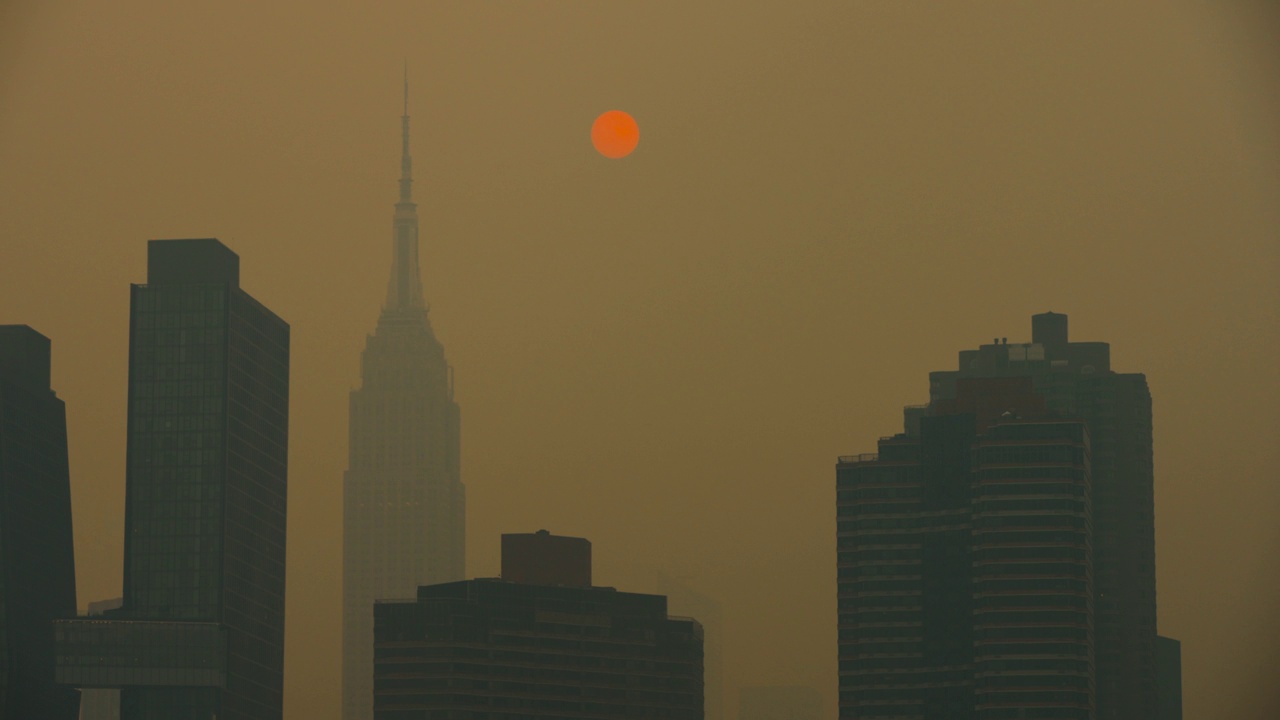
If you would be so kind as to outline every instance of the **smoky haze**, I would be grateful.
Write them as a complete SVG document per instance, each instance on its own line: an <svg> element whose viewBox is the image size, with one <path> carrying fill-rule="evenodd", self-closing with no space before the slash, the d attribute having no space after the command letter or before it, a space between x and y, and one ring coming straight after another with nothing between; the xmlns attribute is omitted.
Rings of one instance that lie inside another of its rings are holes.
<svg viewBox="0 0 1280 720"><path fill-rule="evenodd" d="M902 405L927 401L927 372L954 367L956 352L1002 336L1026 342L1032 312L1069 312L1072 339L1110 341L1117 372L1146 372L1154 399L1159 632L1182 640L1186 717L1274 718L1277 645L1280 376L1280 242L1280 18L1270 3L1159 0L1069 3L395 2L327 7L314 3L18 2L0 7L0 323L26 323L53 339L54 387L67 404L80 604L121 595L128 283L144 281L147 238L218 237L242 257L241 286L293 325L286 685L286 718L337 718L340 682L342 476L346 466L348 395L359 379L359 353L385 298L398 167L401 66L408 59L425 293L455 375L462 429L469 576L497 576L500 533L545 529L592 540L597 584L654 592L659 569L722 604L727 718L743 685L814 685L835 710L835 456L874 450L876 438L900 430ZM614 107L638 119L641 145L626 160L604 161L589 146L590 121Z"/></svg>

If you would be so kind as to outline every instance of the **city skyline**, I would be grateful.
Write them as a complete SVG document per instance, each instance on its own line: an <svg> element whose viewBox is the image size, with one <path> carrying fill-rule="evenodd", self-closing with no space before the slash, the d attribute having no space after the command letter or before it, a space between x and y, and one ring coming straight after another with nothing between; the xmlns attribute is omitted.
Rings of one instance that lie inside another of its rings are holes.
<svg viewBox="0 0 1280 720"><path fill-rule="evenodd" d="M598 583L648 591L662 568L719 602L733 650L724 661L727 718L743 685L812 685L836 708L830 460L897 425L901 404L927 400L924 375L952 363L954 349L1021 334L1026 315L1048 309L1071 314L1075 336L1117 340L1116 366L1144 370L1153 393L1160 632L1180 641L1186 713L1267 717L1274 583L1274 420L1279 401L1275 226L1280 225L1277 63L1272 11L1176 1L1011 9L811 6L727 11L727 6L572 7L392 6L361 11L315 8L211 16L130 0L120 10L11 5L0 28L0 322L31 325L54 341L54 384L67 406L80 601L121 595L127 298L121 279L141 276L140 244L148 238L218 236L247 258L245 285L295 327L292 406L286 710L289 720L331 713L340 681L342 475L347 463L347 393L357 385L360 346L386 296L386 203L393 194L402 61L415 79L415 167L435 331L458 370L456 402L466 410L467 577L494 576L498 533L544 525L615 549L597 564ZM589 147L590 119L615 106L634 114L646 139L629 158L606 162Z"/></svg>

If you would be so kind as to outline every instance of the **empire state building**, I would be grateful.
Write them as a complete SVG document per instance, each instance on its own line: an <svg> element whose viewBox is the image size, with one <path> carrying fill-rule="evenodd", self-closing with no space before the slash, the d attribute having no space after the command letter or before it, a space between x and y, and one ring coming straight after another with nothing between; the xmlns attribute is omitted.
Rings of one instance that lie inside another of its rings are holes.
<svg viewBox="0 0 1280 720"><path fill-rule="evenodd" d="M414 598L418 586L464 580L465 488L460 479L460 412L453 395L452 370L431 327L420 276L417 208L413 201L407 85L406 81L399 197L393 219L391 271L386 302L374 333L368 337L362 360L362 384L350 394L349 467L344 479L344 554L343 719L368 720L373 716L373 612L375 599Z"/></svg>

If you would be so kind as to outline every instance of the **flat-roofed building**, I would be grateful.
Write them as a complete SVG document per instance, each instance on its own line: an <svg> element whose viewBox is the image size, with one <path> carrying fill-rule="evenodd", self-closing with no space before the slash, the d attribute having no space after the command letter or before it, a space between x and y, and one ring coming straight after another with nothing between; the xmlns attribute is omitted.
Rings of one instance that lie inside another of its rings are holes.
<svg viewBox="0 0 1280 720"><path fill-rule="evenodd" d="M462 717L483 717L489 720L549 718L669 718L673 720L703 720L702 632L697 620L668 616L666 598L574 583L537 584L510 581L508 575L526 579L546 579L539 567L523 567L503 559L504 578L471 580L420 587L416 599L378 602L374 609L374 717L378 720L439 720ZM576 554L581 544L544 542L540 550L560 548ZM575 567L574 556L550 564L561 569ZM549 558L541 554L536 563L545 570Z"/></svg>
<svg viewBox="0 0 1280 720"><path fill-rule="evenodd" d="M55 685L54 619L74 616L77 610L65 404L51 388L51 343L45 336L25 325L0 325L0 718L55 720L75 720L79 703L75 690Z"/></svg>
<svg viewBox="0 0 1280 720"><path fill-rule="evenodd" d="M152 240L148 245L147 283L131 286L126 478L124 592L122 608L105 616L56 622L60 682L81 688L120 688L123 720L280 720L283 705L284 615L290 326L239 287L239 257L216 239Z"/></svg>

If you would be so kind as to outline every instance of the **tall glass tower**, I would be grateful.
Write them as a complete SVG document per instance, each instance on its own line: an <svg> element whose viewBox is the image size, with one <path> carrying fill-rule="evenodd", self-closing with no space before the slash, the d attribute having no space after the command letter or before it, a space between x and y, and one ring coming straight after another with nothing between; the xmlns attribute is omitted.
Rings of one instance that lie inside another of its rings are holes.
<svg viewBox="0 0 1280 720"><path fill-rule="evenodd" d="M148 283L132 287L125 547L124 607L131 619L219 621L228 631L226 688L206 691L126 689L122 695L122 719L207 718L206 703L219 704L218 718L280 718L282 709L285 565L289 326L239 287L239 257L215 239L149 242Z"/></svg>
<svg viewBox="0 0 1280 720"><path fill-rule="evenodd" d="M76 600L65 405L50 386L50 340L26 325L0 326L0 718L40 718L50 720L75 720L79 701L73 689L54 686L53 619L75 616Z"/></svg>
<svg viewBox="0 0 1280 720"><path fill-rule="evenodd" d="M133 286L131 301L123 607L101 619L88 618L59 622L59 680L80 687L121 688L121 719L135 720L278 720L282 717L290 326L239 287L239 257L215 239L150 241L147 284Z"/></svg>
<svg viewBox="0 0 1280 720"><path fill-rule="evenodd" d="M417 205L412 200L412 164L409 149L409 121L406 85L399 198L393 218L391 274L386 302L373 335L368 337L362 360L362 385L350 395L349 468L344 479L344 572L343 717L347 720L370 720L373 706L374 600L414 597L419 586L463 580L464 569L465 489L460 479L460 410L453 397L452 372L430 323L419 274Z"/></svg>

